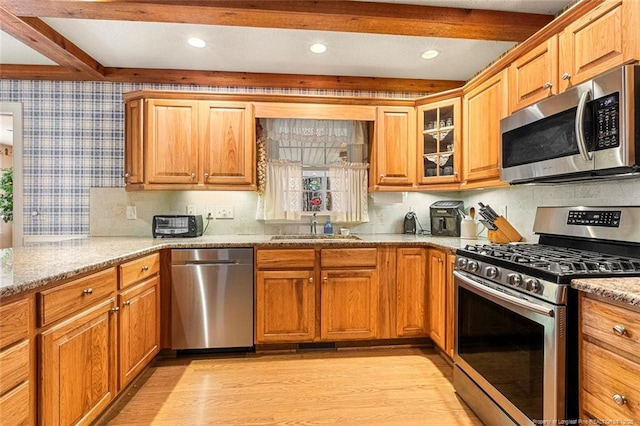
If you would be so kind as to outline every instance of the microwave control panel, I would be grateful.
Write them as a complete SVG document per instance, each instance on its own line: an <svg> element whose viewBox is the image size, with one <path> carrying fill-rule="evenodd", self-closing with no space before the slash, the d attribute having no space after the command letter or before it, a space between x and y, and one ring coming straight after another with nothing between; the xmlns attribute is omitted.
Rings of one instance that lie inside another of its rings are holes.
<svg viewBox="0 0 640 426"><path fill-rule="evenodd" d="M596 150L600 150L614 148L620 146L619 133L619 94L615 93L595 100L593 104L595 116L596 134L595 132L596 146Z"/></svg>

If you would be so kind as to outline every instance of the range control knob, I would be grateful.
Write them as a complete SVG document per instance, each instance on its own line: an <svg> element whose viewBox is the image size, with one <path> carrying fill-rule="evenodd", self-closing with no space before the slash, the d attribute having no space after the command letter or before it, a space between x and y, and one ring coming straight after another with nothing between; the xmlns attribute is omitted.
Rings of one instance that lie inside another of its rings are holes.
<svg viewBox="0 0 640 426"><path fill-rule="evenodd" d="M457 267L462 269L466 267L468 260L465 258L458 258L456 262Z"/></svg>
<svg viewBox="0 0 640 426"><path fill-rule="evenodd" d="M508 283L513 286L517 286L518 287L522 285L523 280L521 274L516 273L512 273L508 275L507 280Z"/></svg>
<svg viewBox="0 0 640 426"><path fill-rule="evenodd" d="M498 268L493 266L488 266L485 271L485 275L489 278L494 278L498 277L500 272Z"/></svg>
<svg viewBox="0 0 640 426"><path fill-rule="evenodd" d="M526 281L526 289L532 292L537 293L541 293L543 289L543 287L538 279L534 278L528 278Z"/></svg>
<svg viewBox="0 0 640 426"><path fill-rule="evenodd" d="M467 269L471 272L476 272L479 270L479 266L478 262L474 261L469 261L467 267Z"/></svg>

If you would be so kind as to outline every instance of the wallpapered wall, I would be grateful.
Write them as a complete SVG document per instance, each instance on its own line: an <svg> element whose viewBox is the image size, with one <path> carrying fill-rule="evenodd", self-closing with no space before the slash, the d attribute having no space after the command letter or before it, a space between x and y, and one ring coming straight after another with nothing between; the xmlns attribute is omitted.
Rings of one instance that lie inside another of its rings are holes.
<svg viewBox="0 0 640 426"><path fill-rule="evenodd" d="M143 89L249 93L305 94L337 96L393 97L416 97L416 94L401 93L277 89L248 89L244 88L92 82L60 82L0 80L0 102L23 102L24 122L24 235L85 235L89 233L89 188L94 187L122 187L124 140L124 108L122 93Z"/></svg>

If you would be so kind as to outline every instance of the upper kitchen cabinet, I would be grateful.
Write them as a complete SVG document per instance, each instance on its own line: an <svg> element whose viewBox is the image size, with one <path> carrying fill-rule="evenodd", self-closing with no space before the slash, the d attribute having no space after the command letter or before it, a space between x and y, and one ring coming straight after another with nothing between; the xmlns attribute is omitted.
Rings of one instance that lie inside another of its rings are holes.
<svg viewBox="0 0 640 426"><path fill-rule="evenodd" d="M373 191L383 190L404 190L411 189L415 182L416 148L415 138L416 130L416 118L415 107L391 106L389 107L378 107L375 128L375 137L373 143L370 182Z"/></svg>
<svg viewBox="0 0 640 426"><path fill-rule="evenodd" d="M461 106L461 91L457 91L457 96L453 93L448 93L450 98L438 101L433 101L417 106L418 138L417 173L419 185L438 185L438 189L457 189L459 180L461 164L461 116L460 112Z"/></svg>
<svg viewBox="0 0 640 426"><path fill-rule="evenodd" d="M203 180L205 184L231 186L245 186L249 187L254 184L254 167L253 117L251 105L246 103L212 102L202 101L199 106L200 116L200 131L202 150Z"/></svg>
<svg viewBox="0 0 640 426"><path fill-rule="evenodd" d="M640 59L640 37L638 37L638 27L640 23L640 3L636 0L608 0L568 25L559 35L559 92L564 90L624 63Z"/></svg>
<svg viewBox="0 0 640 426"><path fill-rule="evenodd" d="M553 36L515 60L509 67L509 108L511 112L525 107L557 93L558 81L558 36Z"/></svg>
<svg viewBox="0 0 640 426"><path fill-rule="evenodd" d="M463 188L470 188L500 185L499 177L500 171L499 155L500 143L500 120L508 115L507 80L507 69L498 73L465 91L463 109L464 122L463 157L464 181Z"/></svg>
<svg viewBox="0 0 640 426"><path fill-rule="evenodd" d="M255 176L253 111L250 103L217 101L173 97L163 98L143 97L133 94L129 99L126 94L125 167L125 181L127 190L146 190L150 189L167 190L255 190Z"/></svg>

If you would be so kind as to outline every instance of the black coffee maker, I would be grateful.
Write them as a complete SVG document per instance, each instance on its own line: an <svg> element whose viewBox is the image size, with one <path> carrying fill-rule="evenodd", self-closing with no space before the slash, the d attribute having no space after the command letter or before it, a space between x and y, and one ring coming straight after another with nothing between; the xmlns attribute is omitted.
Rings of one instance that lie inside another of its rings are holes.
<svg viewBox="0 0 640 426"><path fill-rule="evenodd" d="M405 215L403 227L405 235L406 234L416 234L417 230L417 220L416 213L411 211Z"/></svg>
<svg viewBox="0 0 640 426"><path fill-rule="evenodd" d="M462 215L459 211L464 211L464 201L447 200L449 201L440 201L433 203L430 207L430 213L431 235L434 236L460 237L461 231L461 227Z"/></svg>

